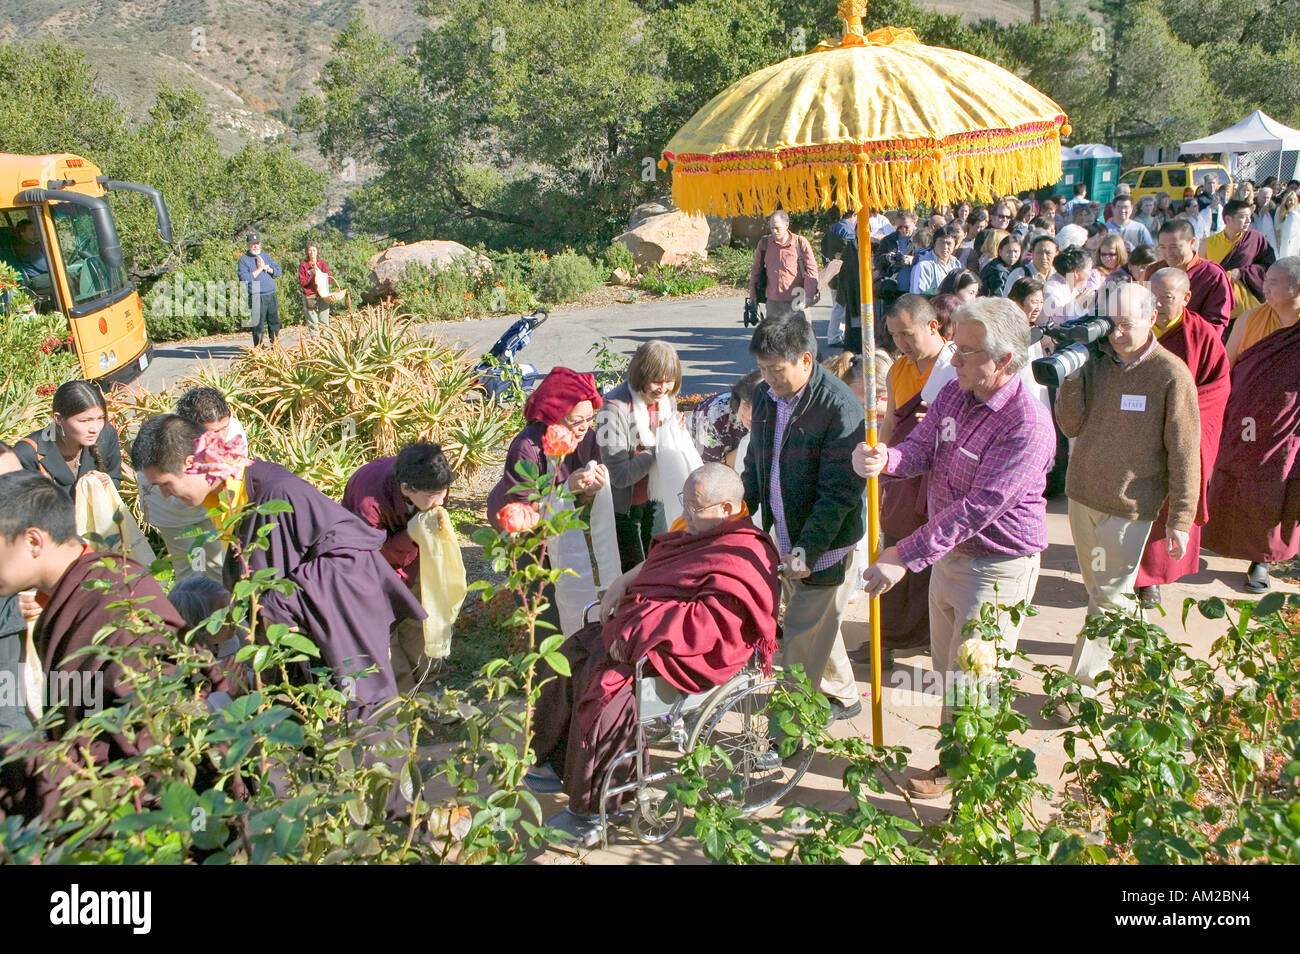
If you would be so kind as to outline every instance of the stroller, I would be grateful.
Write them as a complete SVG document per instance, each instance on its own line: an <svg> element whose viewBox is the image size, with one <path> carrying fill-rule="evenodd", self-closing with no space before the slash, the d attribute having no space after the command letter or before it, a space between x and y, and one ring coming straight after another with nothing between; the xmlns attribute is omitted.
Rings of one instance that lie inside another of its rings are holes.
<svg viewBox="0 0 1300 954"><path fill-rule="evenodd" d="M547 320L548 310L539 308L528 315L522 316L510 325L480 362L476 369L479 374L479 383L483 388L488 400L497 403L508 402L516 388L527 395L544 375L529 363L516 363L514 356L530 343L532 332Z"/></svg>

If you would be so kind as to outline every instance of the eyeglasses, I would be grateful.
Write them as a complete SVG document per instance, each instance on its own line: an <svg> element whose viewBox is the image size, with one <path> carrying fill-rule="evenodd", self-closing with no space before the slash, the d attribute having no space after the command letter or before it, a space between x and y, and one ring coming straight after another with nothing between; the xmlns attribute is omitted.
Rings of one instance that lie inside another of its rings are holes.
<svg viewBox="0 0 1300 954"><path fill-rule="evenodd" d="M706 505L701 507L692 507L686 504L684 497L684 492L680 492L676 495L684 511L688 511L693 514L697 515L705 511L722 505L726 501Z"/></svg>
<svg viewBox="0 0 1300 954"><path fill-rule="evenodd" d="M963 363L969 357L979 354L987 354L986 349L979 349L967 350L957 349L952 354L950 360L954 363Z"/></svg>
<svg viewBox="0 0 1300 954"><path fill-rule="evenodd" d="M584 427L590 426L594 421L595 417L593 416L584 417L573 421L566 420L561 422L564 426L572 431Z"/></svg>

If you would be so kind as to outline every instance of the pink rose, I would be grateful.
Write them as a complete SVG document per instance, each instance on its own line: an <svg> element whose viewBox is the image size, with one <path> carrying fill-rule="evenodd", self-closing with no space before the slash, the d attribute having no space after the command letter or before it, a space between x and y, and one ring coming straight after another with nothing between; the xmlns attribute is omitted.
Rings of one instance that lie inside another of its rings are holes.
<svg viewBox="0 0 1300 954"><path fill-rule="evenodd" d="M186 473L206 475L210 484L217 484L225 480L239 477L249 462L246 451L246 444L242 435L238 435L230 441L226 441L219 432L207 431L195 441L194 465L187 469Z"/></svg>
<svg viewBox="0 0 1300 954"><path fill-rule="evenodd" d="M524 503L515 502L507 504L500 509L497 514L497 522L505 532L512 533L531 530L540 522L540 516L536 509Z"/></svg>
<svg viewBox="0 0 1300 954"><path fill-rule="evenodd" d="M553 424L547 427L542 441L544 453L549 457L556 458L562 458L566 457L577 449L579 441L576 435L567 427L561 424Z"/></svg>

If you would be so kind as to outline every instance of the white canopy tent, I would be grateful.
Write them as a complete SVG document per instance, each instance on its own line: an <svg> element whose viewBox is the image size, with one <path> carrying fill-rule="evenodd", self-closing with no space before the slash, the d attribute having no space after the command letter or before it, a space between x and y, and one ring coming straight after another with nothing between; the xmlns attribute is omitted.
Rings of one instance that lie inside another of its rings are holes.
<svg viewBox="0 0 1300 954"><path fill-rule="evenodd" d="M1242 154L1236 172L1254 179L1274 174L1283 179L1293 178L1300 153L1300 131L1282 124L1258 109L1239 122L1215 134L1180 144L1180 154Z"/></svg>

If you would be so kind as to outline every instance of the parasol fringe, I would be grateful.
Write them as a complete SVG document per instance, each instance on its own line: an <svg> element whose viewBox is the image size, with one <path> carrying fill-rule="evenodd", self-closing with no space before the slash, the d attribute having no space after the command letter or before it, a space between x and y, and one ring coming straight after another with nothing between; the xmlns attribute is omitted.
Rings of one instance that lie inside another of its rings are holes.
<svg viewBox="0 0 1300 954"><path fill-rule="evenodd" d="M728 217L769 214L779 208L791 211L822 209L835 205L844 210L910 208L922 203L937 206L968 199L990 202L1004 195L1057 183L1062 174L1059 140L1053 130L1036 143L1005 149L964 153L937 149L927 155L889 153L883 149L880 157L867 156L852 162L806 158L793 153L785 161L768 159L760 163L752 157L678 157L673 176L673 201L683 211Z"/></svg>

